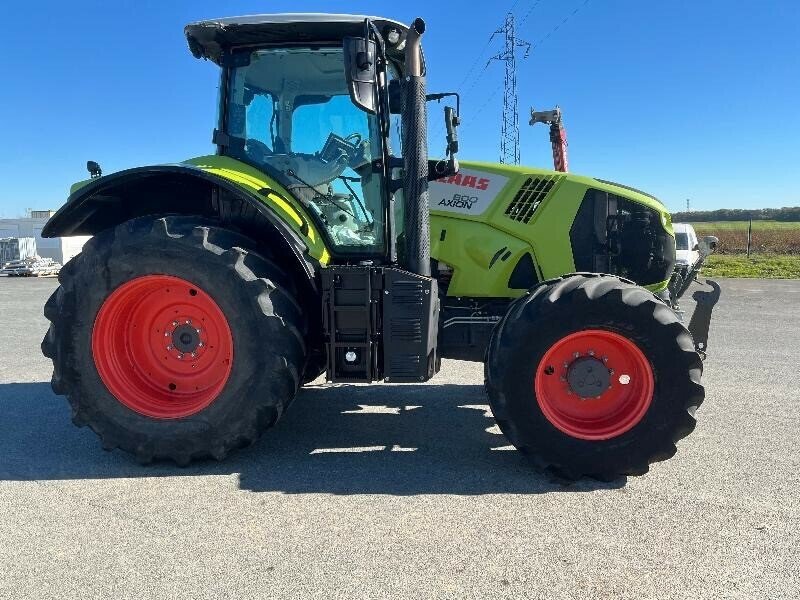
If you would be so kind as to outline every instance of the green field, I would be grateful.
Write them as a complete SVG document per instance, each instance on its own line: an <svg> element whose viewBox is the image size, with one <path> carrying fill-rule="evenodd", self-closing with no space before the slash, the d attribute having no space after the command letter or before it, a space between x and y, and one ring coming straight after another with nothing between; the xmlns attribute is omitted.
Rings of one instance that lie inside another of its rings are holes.
<svg viewBox="0 0 800 600"><path fill-rule="evenodd" d="M708 277L761 278L779 278L796 279L800 278L800 255L753 255L750 259L742 255L711 255L702 270L702 275Z"/></svg>
<svg viewBox="0 0 800 600"><path fill-rule="evenodd" d="M701 230L705 232L738 230L742 231L746 231L748 226L748 221L712 221L708 222L697 222L691 223L698 233L702 235ZM764 220L753 220L753 231L759 231L776 229L783 230L800 230L800 222L788 222ZM711 235L714 233L707 233Z"/></svg>
<svg viewBox="0 0 800 600"><path fill-rule="evenodd" d="M717 253L709 258L703 270L704 274L710 277L790 278L800 278L800 222L791 222L764 220L753 220L752 225L752 234L750 246L750 259L746 257L748 221L725 221L697 222L691 223L699 236L713 235L719 239Z"/></svg>
<svg viewBox="0 0 800 600"><path fill-rule="evenodd" d="M758 221L754 220L750 245L750 255L765 256L783 255L800 256L800 222ZM716 236L719 240L717 254L722 255L739 256L747 253L748 243L748 221L717 221L715 222L698 222L692 223L699 237L710 235Z"/></svg>

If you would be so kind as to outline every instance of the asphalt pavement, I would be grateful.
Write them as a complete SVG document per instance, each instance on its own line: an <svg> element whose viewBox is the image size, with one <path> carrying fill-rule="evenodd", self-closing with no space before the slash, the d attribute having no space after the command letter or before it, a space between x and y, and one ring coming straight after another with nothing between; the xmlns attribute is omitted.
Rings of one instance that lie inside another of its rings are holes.
<svg viewBox="0 0 800 600"><path fill-rule="evenodd" d="M66 401L49 390L50 364L38 349L46 327L41 306L57 284L53 279L0 279L0 598L566 598L800 598L800 391L797 348L800 337L800 281L721 280L723 294L712 324L704 378L707 394L695 433L680 443L677 455L640 477L606 483L584 480L566 486L536 471L505 442L493 422L482 387L482 364L445 360L440 374L427 385L336 386L315 384L303 390L285 418L257 444L222 463L208 462L182 469L163 464L143 468L122 452L103 452L93 432L72 426Z"/></svg>

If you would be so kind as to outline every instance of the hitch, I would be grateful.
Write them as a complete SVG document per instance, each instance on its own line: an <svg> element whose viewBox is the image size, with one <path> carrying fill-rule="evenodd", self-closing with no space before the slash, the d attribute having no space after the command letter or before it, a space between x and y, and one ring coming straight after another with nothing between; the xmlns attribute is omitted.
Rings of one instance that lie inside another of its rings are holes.
<svg viewBox="0 0 800 600"><path fill-rule="evenodd" d="M688 329L692 336L696 350L705 361L706 356L711 317L713 309L719 300L721 293L721 287L714 281L707 279L702 283L697 280L697 284L711 286L711 291L698 290L693 293L692 297L696 303L696 307L689 324Z"/></svg>

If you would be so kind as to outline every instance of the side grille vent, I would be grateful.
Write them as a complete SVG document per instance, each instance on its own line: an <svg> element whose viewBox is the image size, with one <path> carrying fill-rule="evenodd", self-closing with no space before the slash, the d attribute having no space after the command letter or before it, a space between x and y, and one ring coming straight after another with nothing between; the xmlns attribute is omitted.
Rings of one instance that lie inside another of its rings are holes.
<svg viewBox="0 0 800 600"><path fill-rule="evenodd" d="M557 180L556 176L538 176L527 179L508 206L505 213L510 219L527 224L531 219L535 211L541 203L547 196L555 184Z"/></svg>
<svg viewBox="0 0 800 600"><path fill-rule="evenodd" d="M418 372L422 363L422 356L415 354L399 354L392 357L390 363L389 370L393 377L400 378L413 378Z"/></svg>
<svg viewBox="0 0 800 600"><path fill-rule="evenodd" d="M414 280L401 280L393 282L392 289L393 296L395 304L400 304L423 305L424 286L419 282Z"/></svg>
<svg viewBox="0 0 800 600"><path fill-rule="evenodd" d="M390 331L393 338L399 340L407 342L421 343L422 340L423 326L421 319L407 318L394 318L390 320Z"/></svg>

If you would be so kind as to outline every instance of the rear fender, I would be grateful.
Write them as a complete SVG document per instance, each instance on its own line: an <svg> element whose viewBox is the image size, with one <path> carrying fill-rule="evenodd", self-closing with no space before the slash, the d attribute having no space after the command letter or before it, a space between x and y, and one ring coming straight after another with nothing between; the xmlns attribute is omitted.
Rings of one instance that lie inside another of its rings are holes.
<svg viewBox="0 0 800 600"><path fill-rule="evenodd" d="M177 214L194 215L217 219L249 236L263 249L283 260L295 260L311 287L316 290L315 274L321 265L327 262L328 254L319 234L303 213L292 206L268 187L258 192L244 188L221 176L188 164L140 167L119 172L93 180L75 190L64 205L48 222L42 232L42 237L61 237L77 235L93 235L131 219L151 215ZM278 203L284 214L280 214L270 203Z"/></svg>

